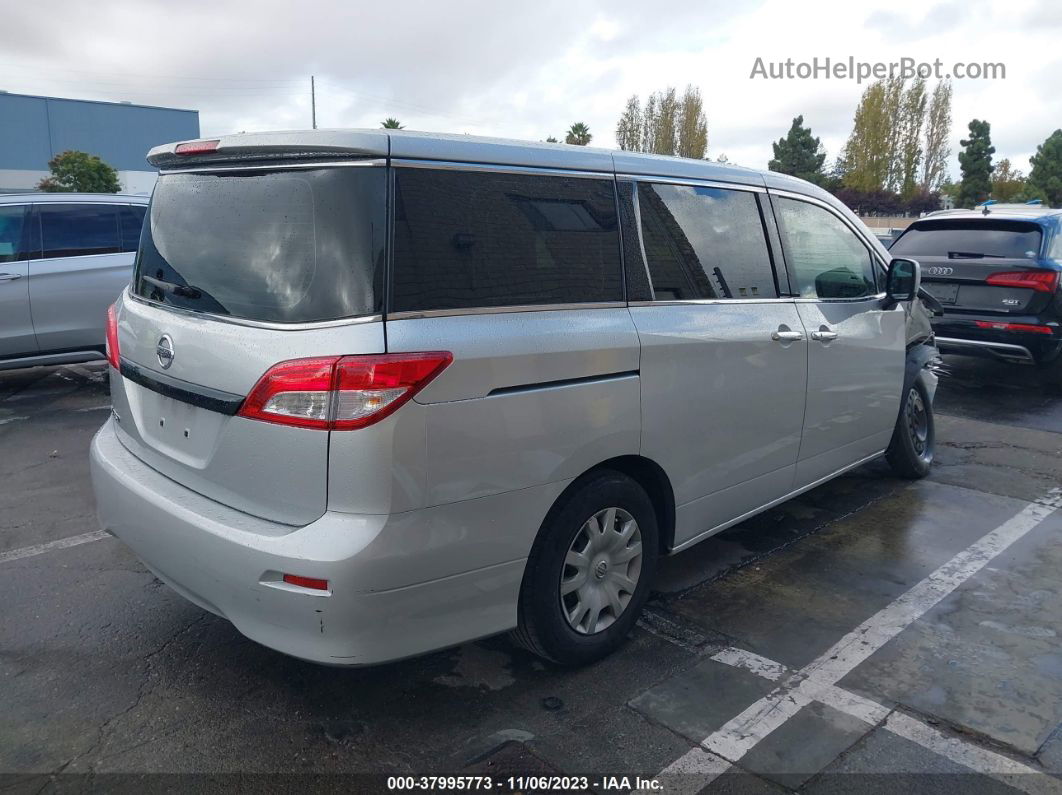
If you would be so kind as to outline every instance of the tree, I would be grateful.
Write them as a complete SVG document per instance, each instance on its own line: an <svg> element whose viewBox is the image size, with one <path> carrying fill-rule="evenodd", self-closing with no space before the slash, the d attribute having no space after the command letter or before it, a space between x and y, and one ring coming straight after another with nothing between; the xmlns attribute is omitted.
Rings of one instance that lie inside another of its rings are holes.
<svg viewBox="0 0 1062 795"><path fill-rule="evenodd" d="M898 155L897 167L899 192L905 200L912 198L919 191L919 166L923 155L922 140L922 130L926 115L927 101L925 82L924 78L916 78L904 93L900 105Z"/></svg>
<svg viewBox="0 0 1062 795"><path fill-rule="evenodd" d="M1042 144L1037 147L1037 152L1030 159L1032 167L1028 181L1032 190L1045 199L1048 205L1056 207L1062 205L1062 129L1057 129Z"/></svg>
<svg viewBox="0 0 1062 795"><path fill-rule="evenodd" d="M589 144L593 137L586 124L579 122L575 122L569 129L566 135L565 143L574 145L585 146Z"/></svg>
<svg viewBox="0 0 1062 795"><path fill-rule="evenodd" d="M404 129L404 126L396 119L392 117L387 117L381 124L382 129Z"/></svg>
<svg viewBox="0 0 1062 795"><path fill-rule="evenodd" d="M893 156L896 144L894 117L890 117L890 109L895 104L896 92L885 80L879 80L866 88L857 107L853 121L853 129L842 153L844 186L860 191L875 191L884 190L890 181L890 175L893 170Z"/></svg>
<svg viewBox="0 0 1062 795"><path fill-rule="evenodd" d="M550 143L559 143L558 139L556 137L552 136L548 136L545 140L545 142Z"/></svg>
<svg viewBox="0 0 1062 795"><path fill-rule="evenodd" d="M55 156L49 161L50 175L38 184L38 190L50 192L118 193L121 189L116 170L96 156L84 152L71 150Z"/></svg>
<svg viewBox="0 0 1062 795"><path fill-rule="evenodd" d="M657 101L656 122L654 132L652 152L659 154L673 155L677 152L678 136L677 126L678 112L678 104L674 87L668 87L664 92L658 92Z"/></svg>
<svg viewBox="0 0 1062 795"><path fill-rule="evenodd" d="M688 84L678 106L677 123L677 154L682 157L701 159L705 157L708 142L706 117L703 111L703 103L699 89Z"/></svg>
<svg viewBox="0 0 1062 795"><path fill-rule="evenodd" d="M813 137L810 128L803 126L803 115L794 118L786 136L772 144L774 157L768 163L769 170L791 175L821 185L827 181L823 169L826 154L818 137Z"/></svg>
<svg viewBox="0 0 1062 795"><path fill-rule="evenodd" d="M991 195L993 199L1002 202L1013 202L1025 200L1026 186L1026 179L1021 171L1013 168L1009 159L1002 159L993 168L991 178Z"/></svg>
<svg viewBox="0 0 1062 795"><path fill-rule="evenodd" d="M958 205L972 207L986 201L991 190L992 156L996 149L991 145L990 124L986 121L975 119L968 124L969 137L960 141L963 150L959 154L960 169L962 177L958 200Z"/></svg>
<svg viewBox="0 0 1062 795"><path fill-rule="evenodd" d="M618 148L625 151L641 151L641 147L643 124L643 119L639 97L633 94L628 100L624 111L617 124L616 133L616 139Z"/></svg>
<svg viewBox="0 0 1062 795"><path fill-rule="evenodd" d="M952 121L951 112L952 86L950 82L941 80L935 87L929 104L925 125L925 143L922 161L922 172L921 187L924 192L940 191L941 184L947 175L947 162L952 152L948 143L950 138Z"/></svg>

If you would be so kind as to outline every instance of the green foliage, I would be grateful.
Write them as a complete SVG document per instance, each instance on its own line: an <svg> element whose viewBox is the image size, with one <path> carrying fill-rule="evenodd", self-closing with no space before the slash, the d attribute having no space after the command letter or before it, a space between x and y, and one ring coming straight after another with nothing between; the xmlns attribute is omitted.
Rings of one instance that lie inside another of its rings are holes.
<svg viewBox="0 0 1062 795"><path fill-rule="evenodd" d="M49 161L51 175L38 184L38 190L50 192L118 193L121 189L116 170L96 156L83 152L70 150L57 155Z"/></svg>
<svg viewBox="0 0 1062 795"><path fill-rule="evenodd" d="M772 144L774 156L767 165L769 170L791 175L821 185L827 181L823 168L826 154L818 137L813 137L810 128L803 126L803 115L794 118L786 136Z"/></svg>
<svg viewBox="0 0 1062 795"><path fill-rule="evenodd" d="M940 191L942 182L947 177L947 162L951 154L949 143L952 123L951 111L952 87L950 81L942 80L935 87L929 102L925 125L925 144L922 162L922 171L921 188L923 192Z"/></svg>
<svg viewBox="0 0 1062 795"><path fill-rule="evenodd" d="M1047 204L1053 207L1062 206L1062 129L1057 129L1037 148L1037 152L1030 159L1032 166L1028 181L1033 192L1045 200Z"/></svg>
<svg viewBox="0 0 1062 795"><path fill-rule="evenodd" d="M392 117L387 117L381 124L382 129L404 129L403 125L396 119Z"/></svg>
<svg viewBox="0 0 1062 795"><path fill-rule="evenodd" d="M556 137L552 136L548 136L545 140L545 142L550 143L559 143L558 139Z"/></svg>
<svg viewBox="0 0 1062 795"><path fill-rule="evenodd" d="M991 181L991 195L993 199L1002 202L1021 202L1027 200L1027 181L1022 172L1013 168L1009 159L1003 159L997 163L992 172Z"/></svg>
<svg viewBox="0 0 1062 795"><path fill-rule="evenodd" d="M957 202L960 207L973 207L985 201L991 192L992 156L996 150L991 144L990 123L975 119L968 124L969 137L960 142L964 150L958 154L962 178Z"/></svg>
<svg viewBox="0 0 1062 795"><path fill-rule="evenodd" d="M636 94L630 97L616 127L616 141L620 150L645 152L702 159L706 156L708 141L708 130L700 90L692 85L688 85L683 95L679 98L673 86L650 94L643 105Z"/></svg>
<svg viewBox="0 0 1062 795"><path fill-rule="evenodd" d="M585 146L589 144L593 137L587 125L581 122L575 122L569 129L566 135L565 143L573 145Z"/></svg>

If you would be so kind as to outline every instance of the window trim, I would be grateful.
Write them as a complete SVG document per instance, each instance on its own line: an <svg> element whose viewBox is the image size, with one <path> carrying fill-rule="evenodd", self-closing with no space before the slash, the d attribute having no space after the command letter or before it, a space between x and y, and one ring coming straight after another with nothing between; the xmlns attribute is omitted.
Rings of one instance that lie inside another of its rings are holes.
<svg viewBox="0 0 1062 795"><path fill-rule="evenodd" d="M654 298L650 300L628 301L628 306L667 306L691 304L696 305L769 303L788 301L793 297L790 291L783 290L778 265L781 258L781 246L779 240L777 255L774 249L777 235L776 227L772 237L772 226L768 221L763 197L756 195L756 205L777 297L770 298L704 299L656 299L652 276L645 251L642 222L640 210L638 183L673 185L684 187L701 187L726 190L740 190L766 196L767 190L758 186L703 180L623 174L617 176L617 180L622 179L634 182L633 203L643 266ZM788 269L782 260L787 283L789 279ZM773 217L773 205L769 205L770 212Z"/></svg>
<svg viewBox="0 0 1062 795"><path fill-rule="evenodd" d="M775 222L778 226L778 236L779 248L793 292L792 300L798 303L853 303L871 301L879 301L885 298L884 278L887 268L879 253L860 230L828 203L814 197L788 191L771 189L767 191L772 211L775 216ZM875 270L875 293L871 295L847 298L808 298L800 296L798 292L798 284L795 274L789 265L789 259L781 231L781 225L777 220L778 212L774 201L774 197L804 202L819 207L832 215L853 233L869 254L872 262L877 266Z"/></svg>
<svg viewBox="0 0 1062 795"><path fill-rule="evenodd" d="M624 253L622 223L615 175L610 172L597 172L451 161L440 161L400 158L391 158L387 183L387 209L388 227L385 299L383 315L384 320L395 320L461 316L594 309L625 308L630 305L627 299L626 264ZM497 173L536 176L591 178L608 182L612 193L616 223L617 249L620 274L621 299L617 301L573 302L550 304L529 304L420 310L393 311L394 262L397 186L399 168L411 168L468 172L473 173Z"/></svg>

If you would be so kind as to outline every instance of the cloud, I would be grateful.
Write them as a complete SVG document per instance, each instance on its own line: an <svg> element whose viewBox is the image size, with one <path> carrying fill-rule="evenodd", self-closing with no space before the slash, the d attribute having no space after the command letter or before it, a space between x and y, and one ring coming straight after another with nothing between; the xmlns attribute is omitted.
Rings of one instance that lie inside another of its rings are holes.
<svg viewBox="0 0 1062 795"><path fill-rule="evenodd" d="M770 143L786 133L792 118L801 113L833 158L844 144L862 87L853 81L749 79L753 61L822 58L888 61L907 56L926 61L1001 61L1007 65L1007 80L955 82L954 148L973 116L990 119L998 153L1020 163L1058 124L1062 109L1056 69L1045 67L1041 53L1054 52L1062 16L1058 2L1013 0L1005 4L895 0L865 6L831 0L811 5L771 0L748 4L708 0L674 0L666 6L629 0L536 0L530 3L392 1L388 4L259 0L252 5L234 0L184 0L179 5L128 0L89 4L67 0L52 0L45 10L25 2L5 8L5 49L0 55L0 87L9 91L116 100L199 109L203 133L307 127L310 121L309 75L317 77L317 111L319 126L374 126L393 115L410 128L540 139L559 136L576 120L588 123L598 145L614 146L614 126L627 97L674 85L681 90L688 82L701 87L709 122L709 155L727 154L731 161L764 168L771 154Z"/></svg>

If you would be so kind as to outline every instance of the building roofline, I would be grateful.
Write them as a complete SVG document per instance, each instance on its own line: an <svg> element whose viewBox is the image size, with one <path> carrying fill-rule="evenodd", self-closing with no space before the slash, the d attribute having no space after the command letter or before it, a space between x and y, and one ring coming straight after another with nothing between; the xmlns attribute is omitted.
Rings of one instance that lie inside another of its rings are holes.
<svg viewBox="0 0 1062 795"><path fill-rule="evenodd" d="M7 91L0 89L0 98L7 96L62 102L67 102L108 105L156 110L164 110L198 114L199 110L195 109L150 105L124 101L115 101L88 99L83 99L68 97L59 97L44 95L33 95Z"/></svg>

